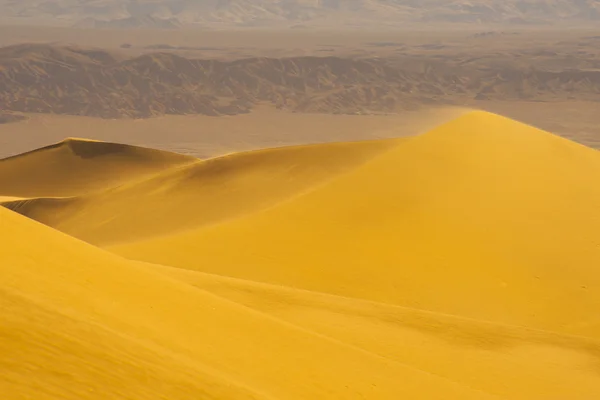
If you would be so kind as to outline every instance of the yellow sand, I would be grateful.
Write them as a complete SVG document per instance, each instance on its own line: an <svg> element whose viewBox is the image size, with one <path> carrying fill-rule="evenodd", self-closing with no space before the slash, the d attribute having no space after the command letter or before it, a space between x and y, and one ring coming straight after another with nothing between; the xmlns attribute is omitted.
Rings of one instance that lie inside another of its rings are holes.
<svg viewBox="0 0 600 400"><path fill-rule="evenodd" d="M320 398L375 399L491 399L498 398L484 392L272 317L168 277L142 265L126 261L4 209L0 209L0 225L3 233L2 244L7 251L0 252L1 301L0 326L0 389L3 399L199 399L315 399Z"/></svg>
<svg viewBox="0 0 600 400"><path fill-rule="evenodd" d="M19 197L7 196L0 196L0 203L20 200L23 199Z"/></svg>
<svg viewBox="0 0 600 400"><path fill-rule="evenodd" d="M377 399L588 400L600 398L600 153L499 116L476 111L420 136L407 139L295 147L236 154L208 161L181 160L176 155L137 148L127 148L139 156L124 159L102 151L102 142L83 142L95 158L74 157L68 144L0 161L0 196L57 197L9 202L7 207L125 256L128 260L0 207L0 398L9 400L200 399ZM46 166L51 186L34 174ZM102 175L105 163L114 174ZM82 168L73 173L70 162Z"/></svg>
<svg viewBox="0 0 600 400"><path fill-rule="evenodd" d="M70 138L59 143L26 153L0 160L0 196L21 197L65 197L79 195L110 187L160 171L166 168L191 162L196 160L191 157L155 150L120 144Z"/></svg>
<svg viewBox="0 0 600 400"><path fill-rule="evenodd" d="M9 208L90 243L101 245L130 241L177 232L181 230L219 222L264 209L304 192L345 172L354 168L393 146L397 140L382 140L347 143L339 143L281 148L239 153L173 168L142 181L137 181L87 196L68 199L49 199L45 198L7 204ZM126 169L126 176L133 175Z"/></svg>
<svg viewBox="0 0 600 400"><path fill-rule="evenodd" d="M130 258L259 281L524 326L599 337L600 277L600 154L596 151L502 117L475 111L428 133L399 142L395 148L375 158L370 162L308 193L265 211L220 224L165 237L114 247L114 251Z"/></svg>
<svg viewBox="0 0 600 400"><path fill-rule="evenodd" d="M600 345L598 341L488 323L371 302L222 277L174 268L155 267L164 273L231 300L368 351L399 362L407 363L418 368L503 398L533 400L587 398L600 393L600 381L596 367Z"/></svg>

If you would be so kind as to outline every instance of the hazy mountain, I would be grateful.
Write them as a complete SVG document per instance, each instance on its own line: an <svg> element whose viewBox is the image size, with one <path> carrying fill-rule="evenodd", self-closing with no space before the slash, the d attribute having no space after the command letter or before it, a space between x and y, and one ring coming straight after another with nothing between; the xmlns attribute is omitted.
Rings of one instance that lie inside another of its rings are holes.
<svg viewBox="0 0 600 400"><path fill-rule="evenodd" d="M0 16L11 18L35 18L36 22L45 17L60 20L72 24L91 18L101 27L103 22L118 21L154 21L151 26L160 20L177 21L182 24L254 26L293 25L298 23L321 26L328 26L374 24L400 27L417 24L480 24L484 23L515 24L580 24L600 19L600 1L596 0L0 0ZM139 22L131 24L139 27Z"/></svg>
<svg viewBox="0 0 600 400"><path fill-rule="evenodd" d="M148 16L137 17L133 16L131 17L107 20L101 20L91 17L85 18L76 23L74 26L80 28L105 28L118 29L141 28L170 29L175 29L181 27L180 21L176 18L156 18Z"/></svg>
<svg viewBox="0 0 600 400"><path fill-rule="evenodd" d="M424 104L453 104L466 98L486 100L568 100L576 91L579 99L594 101L600 93L600 73L597 69L567 68L542 69L543 63L539 57L534 64L506 66L492 62L471 62L468 55L439 61L405 58L394 60L303 56L284 58L250 58L228 61L186 58L170 53L152 53L126 59L103 50L35 44L0 48L0 102L6 110L17 112L36 112L95 116L107 118L132 117L147 117L164 114L184 114L227 115L249 112L255 104L271 104L277 107L298 112L363 114L411 109Z"/></svg>

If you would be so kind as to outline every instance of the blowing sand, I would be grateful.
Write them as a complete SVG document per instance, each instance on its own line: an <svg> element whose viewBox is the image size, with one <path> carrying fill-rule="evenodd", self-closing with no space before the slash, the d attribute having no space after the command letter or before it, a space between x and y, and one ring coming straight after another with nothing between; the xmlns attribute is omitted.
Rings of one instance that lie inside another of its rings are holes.
<svg viewBox="0 0 600 400"><path fill-rule="evenodd" d="M600 324L596 313L600 306L600 155L596 150L495 114L472 111L417 136L394 138L390 131L378 139L286 147L236 153L204 160L137 147L74 139L0 161L1 228L0 277L0 392L8 399L325 399L593 399L600 396Z"/></svg>

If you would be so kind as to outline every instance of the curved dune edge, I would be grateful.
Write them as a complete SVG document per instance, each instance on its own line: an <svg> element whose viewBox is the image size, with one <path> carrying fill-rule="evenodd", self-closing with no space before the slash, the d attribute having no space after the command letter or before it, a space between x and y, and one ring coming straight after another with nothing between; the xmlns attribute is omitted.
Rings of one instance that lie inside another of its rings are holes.
<svg viewBox="0 0 600 400"><path fill-rule="evenodd" d="M558 398L585 398L593 393L600 393L600 380L593 365L599 361L600 344L597 340L480 321L356 299L225 277L157 265L148 265L148 267L219 296L350 345L395 361L401 362L436 375L503 398L521 398L546 400L549 392Z"/></svg>
<svg viewBox="0 0 600 400"><path fill-rule="evenodd" d="M4 203L16 201L22 200L24 199L20 197L6 196L0 196L0 203Z"/></svg>
<svg viewBox="0 0 600 400"><path fill-rule="evenodd" d="M297 146L242 152L174 167L145 179L131 182L93 194L66 199L42 198L3 203L5 207L90 243L103 246L168 235L190 229L219 223L263 210L315 189L338 176L354 169L395 146L401 139L380 140Z"/></svg>
<svg viewBox="0 0 600 400"><path fill-rule="evenodd" d="M28 198L45 197L70 197L86 194L135 180L162 171L167 168L196 161L193 157L157 150L121 144L82 139L69 138L58 143L25 153L0 160L0 196Z"/></svg>
<svg viewBox="0 0 600 400"><path fill-rule="evenodd" d="M375 303L159 266L127 261L4 209L0 209L0 223L7 234L3 241L12 251L0 253L0 299L4 307L0 317L0 388L8 400L29 396L38 399L103 399L109 396L132 399L187 399L202 398L252 399L359 398L464 399L547 399L548 393L580 400L600 394L600 380L596 369L599 341L470 320ZM42 244L47 252L34 251Z"/></svg>
<svg viewBox="0 0 600 400"><path fill-rule="evenodd" d="M111 396L134 399L191 399L201 395L207 398L257 399L360 398L396 399L404 397L430 399L493 399L497 397L332 339L224 299L151 270L146 266L124 260L6 210L0 208L0 222L6 235L1 239L12 251L0 253L1 297L3 304L0 362L0 388L5 397L11 399L27 396L43 399L101 399ZM42 244L47 251L36 251Z"/></svg>
<svg viewBox="0 0 600 400"><path fill-rule="evenodd" d="M600 248L597 234L600 229L600 155L596 151L503 117L475 111L425 134L404 140L378 157L308 193L263 211L231 221L165 237L110 247L111 251L132 259L321 292L572 334L600 337L596 314L600 301Z"/></svg>

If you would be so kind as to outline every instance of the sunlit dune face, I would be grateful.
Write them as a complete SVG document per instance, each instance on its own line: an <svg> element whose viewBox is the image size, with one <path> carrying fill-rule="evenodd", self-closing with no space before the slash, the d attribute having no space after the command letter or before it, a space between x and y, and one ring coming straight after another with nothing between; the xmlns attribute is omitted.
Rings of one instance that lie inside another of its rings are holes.
<svg viewBox="0 0 600 400"><path fill-rule="evenodd" d="M497 115L472 111L417 136L398 138L285 147L237 153L205 160L133 146L74 139L0 161L0 338L0 393L9 400L191 399L433 399L590 400L600 397L600 269L600 154L592 149Z"/></svg>

